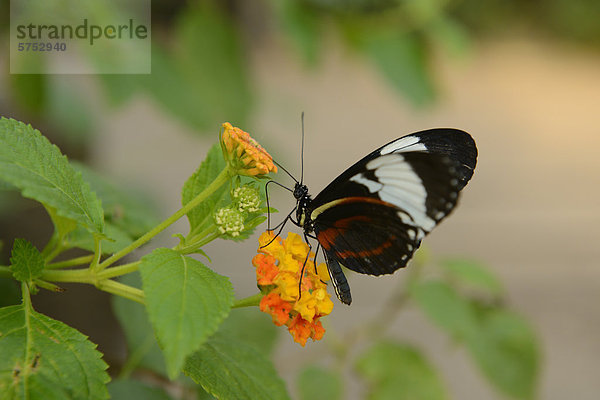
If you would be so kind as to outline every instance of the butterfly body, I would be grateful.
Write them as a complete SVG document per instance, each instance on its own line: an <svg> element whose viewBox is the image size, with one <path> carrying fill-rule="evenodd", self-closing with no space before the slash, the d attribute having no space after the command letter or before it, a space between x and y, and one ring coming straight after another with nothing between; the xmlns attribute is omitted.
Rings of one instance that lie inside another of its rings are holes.
<svg viewBox="0 0 600 400"><path fill-rule="evenodd" d="M452 211L457 203L459 193L472 176L476 163L477 151L474 141L468 133L456 129L438 128L411 134L395 140L370 153L349 168L334 180L313 199L309 194L307 186L299 182L294 189L294 196L297 201L296 224L303 228L306 237L316 237L323 250L330 275L337 296L342 303L350 304L352 300L349 286L340 265L363 274L375 275L390 274L406 265L420 245L424 236Z"/></svg>

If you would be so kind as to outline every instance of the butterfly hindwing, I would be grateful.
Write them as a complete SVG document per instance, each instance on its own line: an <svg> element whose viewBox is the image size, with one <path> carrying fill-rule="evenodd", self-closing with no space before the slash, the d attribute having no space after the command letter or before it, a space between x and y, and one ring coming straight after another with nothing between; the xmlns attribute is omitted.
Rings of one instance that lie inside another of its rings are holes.
<svg viewBox="0 0 600 400"><path fill-rule="evenodd" d="M371 198L359 197L345 198L321 213L314 226L317 239L330 259L334 259L345 267L360 273L374 275L389 274L400 268L404 267L420 244L425 232L414 226L403 222L398 216L399 210L390 204Z"/></svg>

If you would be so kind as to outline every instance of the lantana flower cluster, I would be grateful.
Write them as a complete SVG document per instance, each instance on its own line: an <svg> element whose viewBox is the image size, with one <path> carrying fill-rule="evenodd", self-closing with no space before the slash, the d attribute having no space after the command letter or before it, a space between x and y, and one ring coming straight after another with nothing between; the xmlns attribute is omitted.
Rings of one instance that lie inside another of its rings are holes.
<svg viewBox="0 0 600 400"><path fill-rule="evenodd" d="M223 129L220 142L224 158L235 173L247 176L260 176L265 175L271 172L277 172L277 168L274 164L272 158L265 149L260 146L248 133L226 122L222 124Z"/></svg>
<svg viewBox="0 0 600 400"><path fill-rule="evenodd" d="M273 322L278 326L286 325L294 340L304 346L309 338L314 341L322 339L325 331L319 319L332 311L333 303L326 289L326 282L329 278L326 267L324 263L318 265L315 272L314 261L314 253L309 253L309 247L298 234L290 233L285 240L279 237L273 240L273 232L265 232L260 236L258 253L253 259L253 264L256 268L257 283L261 291L265 294L260 303L261 311L268 313L272 316ZM307 259L303 277L301 269Z"/></svg>

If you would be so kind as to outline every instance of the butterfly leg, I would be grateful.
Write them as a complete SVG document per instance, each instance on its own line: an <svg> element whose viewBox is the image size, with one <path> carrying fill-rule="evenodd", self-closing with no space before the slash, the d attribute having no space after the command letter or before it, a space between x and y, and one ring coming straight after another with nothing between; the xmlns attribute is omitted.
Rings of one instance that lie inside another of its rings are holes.
<svg viewBox="0 0 600 400"><path fill-rule="evenodd" d="M269 184L273 183L291 192L293 192L291 189L275 181L271 180L265 184L265 194L267 206L268 231L271 231L270 226L270 207L269 203L268 186ZM277 227L276 226L273 230L277 229Z"/></svg>
<svg viewBox="0 0 600 400"><path fill-rule="evenodd" d="M278 232L277 233L268 243L263 246L259 247L262 248L266 247L269 245L279 236L283 229L287 220L291 220L294 224L295 222L292 217L293 212L297 209L296 208L295 206L282 222L272 229L266 229L269 231L273 231L278 228L279 228Z"/></svg>
<svg viewBox="0 0 600 400"><path fill-rule="evenodd" d="M305 268L312 250L312 246L309 241L306 233L303 235L305 236L305 240L307 244L309 247L309 251L308 251L301 270L299 282L298 286L299 290L299 293L298 300L300 300L302 291L301 290L301 286L304 274Z"/></svg>

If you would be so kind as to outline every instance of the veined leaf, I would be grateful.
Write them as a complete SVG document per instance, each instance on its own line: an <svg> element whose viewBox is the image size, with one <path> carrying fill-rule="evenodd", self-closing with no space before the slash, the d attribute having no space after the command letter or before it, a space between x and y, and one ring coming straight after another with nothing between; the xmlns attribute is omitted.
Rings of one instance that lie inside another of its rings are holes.
<svg viewBox="0 0 600 400"><path fill-rule="evenodd" d="M45 262L41 254L35 246L25 239L17 239L14 240L11 256L11 268L14 278L23 282L30 282L38 277L42 274Z"/></svg>
<svg viewBox="0 0 600 400"><path fill-rule="evenodd" d="M186 359L184 373L202 386L204 390L221 400L252 399L268 400L273 399L289 399L284 383L278 375L272 363L263 354L244 342L234 340L224 335L215 335L196 352Z"/></svg>
<svg viewBox="0 0 600 400"><path fill-rule="evenodd" d="M176 251L164 248L159 248L143 258L140 267L148 314L164 353L169 377L176 378L187 356L199 348L217 329L229 312L234 299L233 288L227 278L217 274L195 259L181 255Z"/></svg>
<svg viewBox="0 0 600 400"><path fill-rule="evenodd" d="M438 400L447 399L446 391L442 382L434 369L418 350L408 345L390 342L380 342L368 350L357 362L357 370L370 384L370 392L368 398L374 400L392 399L397 400L413 400L417 399Z"/></svg>
<svg viewBox="0 0 600 400"><path fill-rule="evenodd" d="M222 155L220 146L217 142L209 151L205 159L197 170L185 183L182 192L182 205L185 205L193 199L209 185L225 167L225 162ZM223 185L202 203L187 214L190 225L190 231L199 232L213 222L212 220L214 212L217 208L224 206L229 195L229 185Z"/></svg>
<svg viewBox="0 0 600 400"><path fill-rule="evenodd" d="M76 221L93 233L102 233L104 227L103 212L100 202L89 186L75 170L69 164L67 158L38 131L27 125L12 119L0 118L0 178L18 187L24 197L31 198L56 209L57 213L62 216Z"/></svg>
<svg viewBox="0 0 600 400"><path fill-rule="evenodd" d="M75 399L108 399L106 384L110 379L106 371L107 366L101 358L101 353L96 350L96 346L78 331L60 322L38 313L24 305L0 308L0 384L0 393L7 399L39 399L52 400Z"/></svg>

